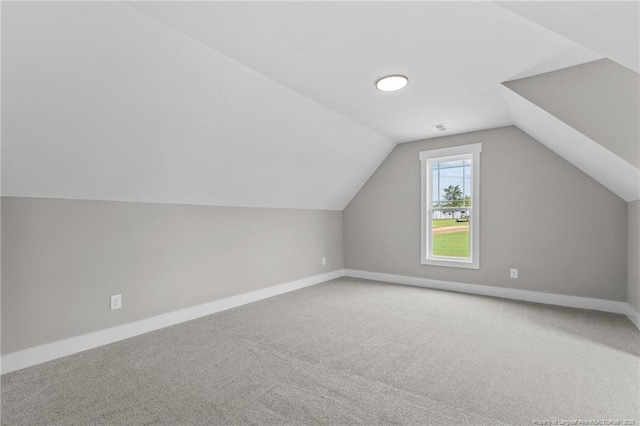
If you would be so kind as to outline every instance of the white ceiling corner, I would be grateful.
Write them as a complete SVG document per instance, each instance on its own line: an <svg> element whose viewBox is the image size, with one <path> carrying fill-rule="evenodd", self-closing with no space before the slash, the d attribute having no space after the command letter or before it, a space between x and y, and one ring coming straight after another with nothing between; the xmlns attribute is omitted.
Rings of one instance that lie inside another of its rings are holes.
<svg viewBox="0 0 640 426"><path fill-rule="evenodd" d="M508 2L496 2L500 6L582 45L636 72L640 72L640 2L636 1L512 1Z"/></svg>
<svg viewBox="0 0 640 426"><path fill-rule="evenodd" d="M453 134L513 124L499 83L519 77L600 58L603 52L490 2L170 2L105 2L4 2L2 13L2 140L2 195L216 205L342 210L396 143L441 136L432 124L445 122ZM373 85L380 76L399 72L409 76L409 86L398 93L380 93Z"/></svg>
<svg viewBox="0 0 640 426"><path fill-rule="evenodd" d="M213 50L206 47L119 3L3 3L2 195L194 204L342 210L395 144L391 141L325 108Z"/></svg>
<svg viewBox="0 0 640 426"><path fill-rule="evenodd" d="M546 146L560 156L587 174L624 200L630 202L640 199L640 170L619 156L610 151L600 144L507 87L503 85L503 92L516 126Z"/></svg>
<svg viewBox="0 0 640 426"><path fill-rule="evenodd" d="M319 103L397 142L405 142L443 135L432 125L445 121L453 134L513 124L500 89L500 83L553 59L560 66L572 65L601 57L592 53L575 54L577 44L489 2L225 2L135 2L132 6ZM395 73L409 75L409 86L404 91L382 94L372 88L379 77Z"/></svg>

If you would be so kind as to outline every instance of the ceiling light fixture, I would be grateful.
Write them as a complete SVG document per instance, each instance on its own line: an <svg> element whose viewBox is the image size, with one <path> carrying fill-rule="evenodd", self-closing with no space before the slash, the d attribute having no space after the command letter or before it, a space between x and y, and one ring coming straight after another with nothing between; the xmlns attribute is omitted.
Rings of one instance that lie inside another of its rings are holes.
<svg viewBox="0 0 640 426"><path fill-rule="evenodd" d="M386 92L396 91L401 89L405 87L408 83L408 78L403 75L390 75L381 78L376 82L376 86L378 90Z"/></svg>

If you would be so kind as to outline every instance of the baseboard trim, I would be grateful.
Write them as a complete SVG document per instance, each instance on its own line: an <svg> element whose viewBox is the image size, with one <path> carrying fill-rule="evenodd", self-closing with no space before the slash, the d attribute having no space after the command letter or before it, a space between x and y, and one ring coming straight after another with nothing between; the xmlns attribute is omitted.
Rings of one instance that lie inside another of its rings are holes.
<svg viewBox="0 0 640 426"><path fill-rule="evenodd" d="M250 303L321 283L344 276L435 289L562 306L595 310L626 315L633 324L640 330L640 314L628 303L608 300L555 294L533 291L456 282L348 269L340 269L331 272L301 279L230 297L110 328L30 348L0 356L0 370L2 374L11 372L84 351L177 324Z"/></svg>
<svg viewBox="0 0 640 426"><path fill-rule="evenodd" d="M627 315L634 325L640 329L640 315L628 303L617 301L556 294L525 290L446 281L366 271L345 269L345 276L428 288L488 296L546 304L569 307L595 310Z"/></svg>
<svg viewBox="0 0 640 426"><path fill-rule="evenodd" d="M175 311L149 318L78 336L2 355L0 359L0 370L3 374L18 370L122 340L173 325L282 294L314 285L344 276L344 270L340 269L327 273L313 276L222 299L196 306Z"/></svg>
<svg viewBox="0 0 640 426"><path fill-rule="evenodd" d="M625 314L634 325L640 330L640 313L633 308L628 302L626 305L626 310Z"/></svg>

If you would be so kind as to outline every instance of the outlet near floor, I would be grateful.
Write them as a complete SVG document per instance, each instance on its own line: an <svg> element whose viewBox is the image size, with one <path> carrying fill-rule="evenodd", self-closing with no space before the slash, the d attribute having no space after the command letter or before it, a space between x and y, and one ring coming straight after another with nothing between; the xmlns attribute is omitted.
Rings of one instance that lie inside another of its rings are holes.
<svg viewBox="0 0 640 426"><path fill-rule="evenodd" d="M120 295L112 295L110 299L110 309L113 310L120 309L122 306L122 296Z"/></svg>
<svg viewBox="0 0 640 426"><path fill-rule="evenodd" d="M515 279L519 278L518 277L518 269L514 268L511 268L510 271L510 278Z"/></svg>
<svg viewBox="0 0 640 426"><path fill-rule="evenodd" d="M326 265L326 257L322 257L322 258L321 262L323 266Z"/></svg>

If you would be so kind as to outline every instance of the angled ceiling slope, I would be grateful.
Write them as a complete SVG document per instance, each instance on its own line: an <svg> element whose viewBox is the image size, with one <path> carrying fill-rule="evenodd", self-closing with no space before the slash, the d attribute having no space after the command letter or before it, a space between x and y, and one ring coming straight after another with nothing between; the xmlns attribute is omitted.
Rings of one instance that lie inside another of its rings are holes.
<svg viewBox="0 0 640 426"><path fill-rule="evenodd" d="M4 2L2 13L2 195L172 203L341 210L395 145L390 140L318 104L214 50L125 5L111 2L19 3Z"/></svg>
<svg viewBox="0 0 640 426"><path fill-rule="evenodd" d="M218 205L342 210L396 143L443 135L432 126L445 121L453 134L512 124L499 84L531 70L551 69L600 58L599 54L490 2L139 2L4 2L2 18L3 64L2 195ZM373 89L377 77L402 70L411 76L408 90L387 95Z"/></svg>
<svg viewBox="0 0 640 426"><path fill-rule="evenodd" d="M505 96L516 125L599 182L626 201L640 200L640 75L608 59L604 59L556 71L504 83Z"/></svg>
<svg viewBox="0 0 640 426"><path fill-rule="evenodd" d="M572 41L490 2L388 2L130 2L130 6L285 85L311 99L399 143L444 135L433 126L444 121L449 129L447 135L513 124L499 88L502 82L545 64L549 70L597 59L602 57ZM382 76L396 73L409 75L409 86L401 92L383 94L373 89L374 82Z"/></svg>
<svg viewBox="0 0 640 426"><path fill-rule="evenodd" d="M497 2L500 6L553 31L590 49L636 72L640 72L640 3L635 1L513 1L511 2Z"/></svg>

